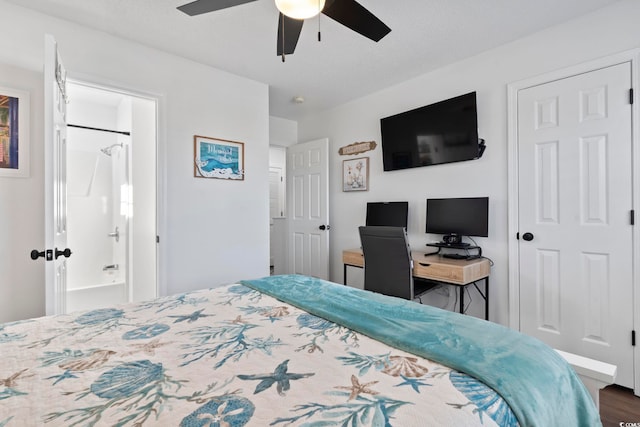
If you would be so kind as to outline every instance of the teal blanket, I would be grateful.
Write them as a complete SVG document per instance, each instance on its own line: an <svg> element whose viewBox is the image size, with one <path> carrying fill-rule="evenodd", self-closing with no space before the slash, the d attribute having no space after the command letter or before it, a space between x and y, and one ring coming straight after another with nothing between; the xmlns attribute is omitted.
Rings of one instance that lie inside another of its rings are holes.
<svg viewBox="0 0 640 427"><path fill-rule="evenodd" d="M589 394L576 374L563 358L545 344L535 339L497 324L405 300L385 296L309 277L297 275L285 275L241 282L245 285L302 309L312 314L342 325L394 347L429 359L475 377L496 390L511 407L521 426L602 426L599 415Z"/></svg>

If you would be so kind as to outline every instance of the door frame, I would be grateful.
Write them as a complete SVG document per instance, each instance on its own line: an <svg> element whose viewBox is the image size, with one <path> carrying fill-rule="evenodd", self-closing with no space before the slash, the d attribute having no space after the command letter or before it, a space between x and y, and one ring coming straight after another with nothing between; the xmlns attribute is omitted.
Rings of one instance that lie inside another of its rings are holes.
<svg viewBox="0 0 640 427"><path fill-rule="evenodd" d="M508 200L508 256L509 328L520 330L519 245L515 235L519 230L518 186L519 182L518 149L518 94L520 90L627 62L631 64L631 84L634 89L634 101L632 108L632 204L630 208L640 213L640 148L640 136L638 135L640 127L640 108L638 108L638 91L640 56L640 49L634 49L544 74L508 84L507 114ZM633 257L632 272L634 309L633 318L633 329L640 333L640 281L638 276L640 266L640 224L636 224L632 232L632 242ZM634 370L635 394L640 396L640 351L637 344L634 350Z"/></svg>
<svg viewBox="0 0 640 427"><path fill-rule="evenodd" d="M166 131L164 123L166 123L166 103L165 96L161 94L142 90L138 88L127 86L94 76L67 70L67 80L73 83L113 92L119 92L125 95L154 101L156 105L156 115L155 119L156 127L156 208L156 236L167 236L167 226L165 193L166 185L166 155L165 151ZM165 252L161 244L162 238L156 244L156 298L167 294Z"/></svg>

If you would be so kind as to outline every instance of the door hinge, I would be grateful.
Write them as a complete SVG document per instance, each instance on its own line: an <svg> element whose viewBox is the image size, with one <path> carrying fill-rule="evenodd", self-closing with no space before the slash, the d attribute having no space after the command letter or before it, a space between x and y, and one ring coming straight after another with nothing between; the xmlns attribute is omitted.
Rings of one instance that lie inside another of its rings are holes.
<svg viewBox="0 0 640 427"><path fill-rule="evenodd" d="M159 243L160 241L160 239L158 235L156 237L156 243Z"/></svg>
<svg viewBox="0 0 640 427"><path fill-rule="evenodd" d="M516 234L516 239L519 240L520 239L520 235L518 231Z"/></svg>
<svg viewBox="0 0 640 427"><path fill-rule="evenodd" d="M631 225L635 225L635 210L631 210L630 213L630 223Z"/></svg>
<svg viewBox="0 0 640 427"><path fill-rule="evenodd" d="M634 89L632 88L630 88L629 93L629 102L630 104L634 104Z"/></svg>
<svg viewBox="0 0 640 427"><path fill-rule="evenodd" d="M631 345L634 346L636 345L636 335L635 330L632 330L631 339L632 337L631 341Z"/></svg>

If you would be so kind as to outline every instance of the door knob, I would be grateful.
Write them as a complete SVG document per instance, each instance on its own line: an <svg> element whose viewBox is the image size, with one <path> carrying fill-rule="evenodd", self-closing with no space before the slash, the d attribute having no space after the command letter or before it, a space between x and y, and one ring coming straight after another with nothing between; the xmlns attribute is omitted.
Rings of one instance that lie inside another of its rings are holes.
<svg viewBox="0 0 640 427"><path fill-rule="evenodd" d="M527 232L523 234L522 238L526 241L532 241L534 239L534 235L532 233L528 232Z"/></svg>
<svg viewBox="0 0 640 427"><path fill-rule="evenodd" d="M330 226L328 225L324 226L326 225L320 225L319 228L321 230L330 230Z"/></svg>
<svg viewBox="0 0 640 427"><path fill-rule="evenodd" d="M45 257L45 251L39 251L35 249L31 251L30 256L32 260L36 260L40 257Z"/></svg>
<svg viewBox="0 0 640 427"><path fill-rule="evenodd" d="M61 251L56 248L55 251L55 259L57 259L61 255L67 258L69 258L72 253L70 249L68 248L64 249L66 250Z"/></svg>
<svg viewBox="0 0 640 427"><path fill-rule="evenodd" d="M53 260L53 250L49 249L41 251L35 249L30 252L30 256L32 260L36 260L41 257L45 258L46 261L50 261Z"/></svg>

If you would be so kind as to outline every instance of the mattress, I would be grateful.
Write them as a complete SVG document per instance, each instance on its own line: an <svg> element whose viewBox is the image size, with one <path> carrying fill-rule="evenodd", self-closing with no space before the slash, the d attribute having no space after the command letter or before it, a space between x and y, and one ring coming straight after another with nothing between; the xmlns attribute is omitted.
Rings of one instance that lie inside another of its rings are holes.
<svg viewBox="0 0 640 427"><path fill-rule="evenodd" d="M460 339L449 320L430 323L428 312L459 319L462 323L480 320L389 297L385 297L304 276L276 276L110 308L40 318L0 325L0 426L170 425L191 426L490 426L545 425L546 420L531 414L527 407L542 408L556 398L551 388L566 394L566 388L547 383L548 402L537 401L537 392L516 394L511 387L501 391L492 378L481 379L474 368L460 367L456 350L451 351L452 364L436 353L429 359L422 350L403 344L402 335L410 334L418 348L429 343L429 339L411 332L413 321L404 311L416 309L426 331L436 328L453 343ZM583 400L579 384L575 396L568 396L570 409L599 424L593 404ZM529 387L513 377L516 389ZM470 350L465 357L471 360L475 355ZM502 371L503 367L496 365L490 369Z"/></svg>

